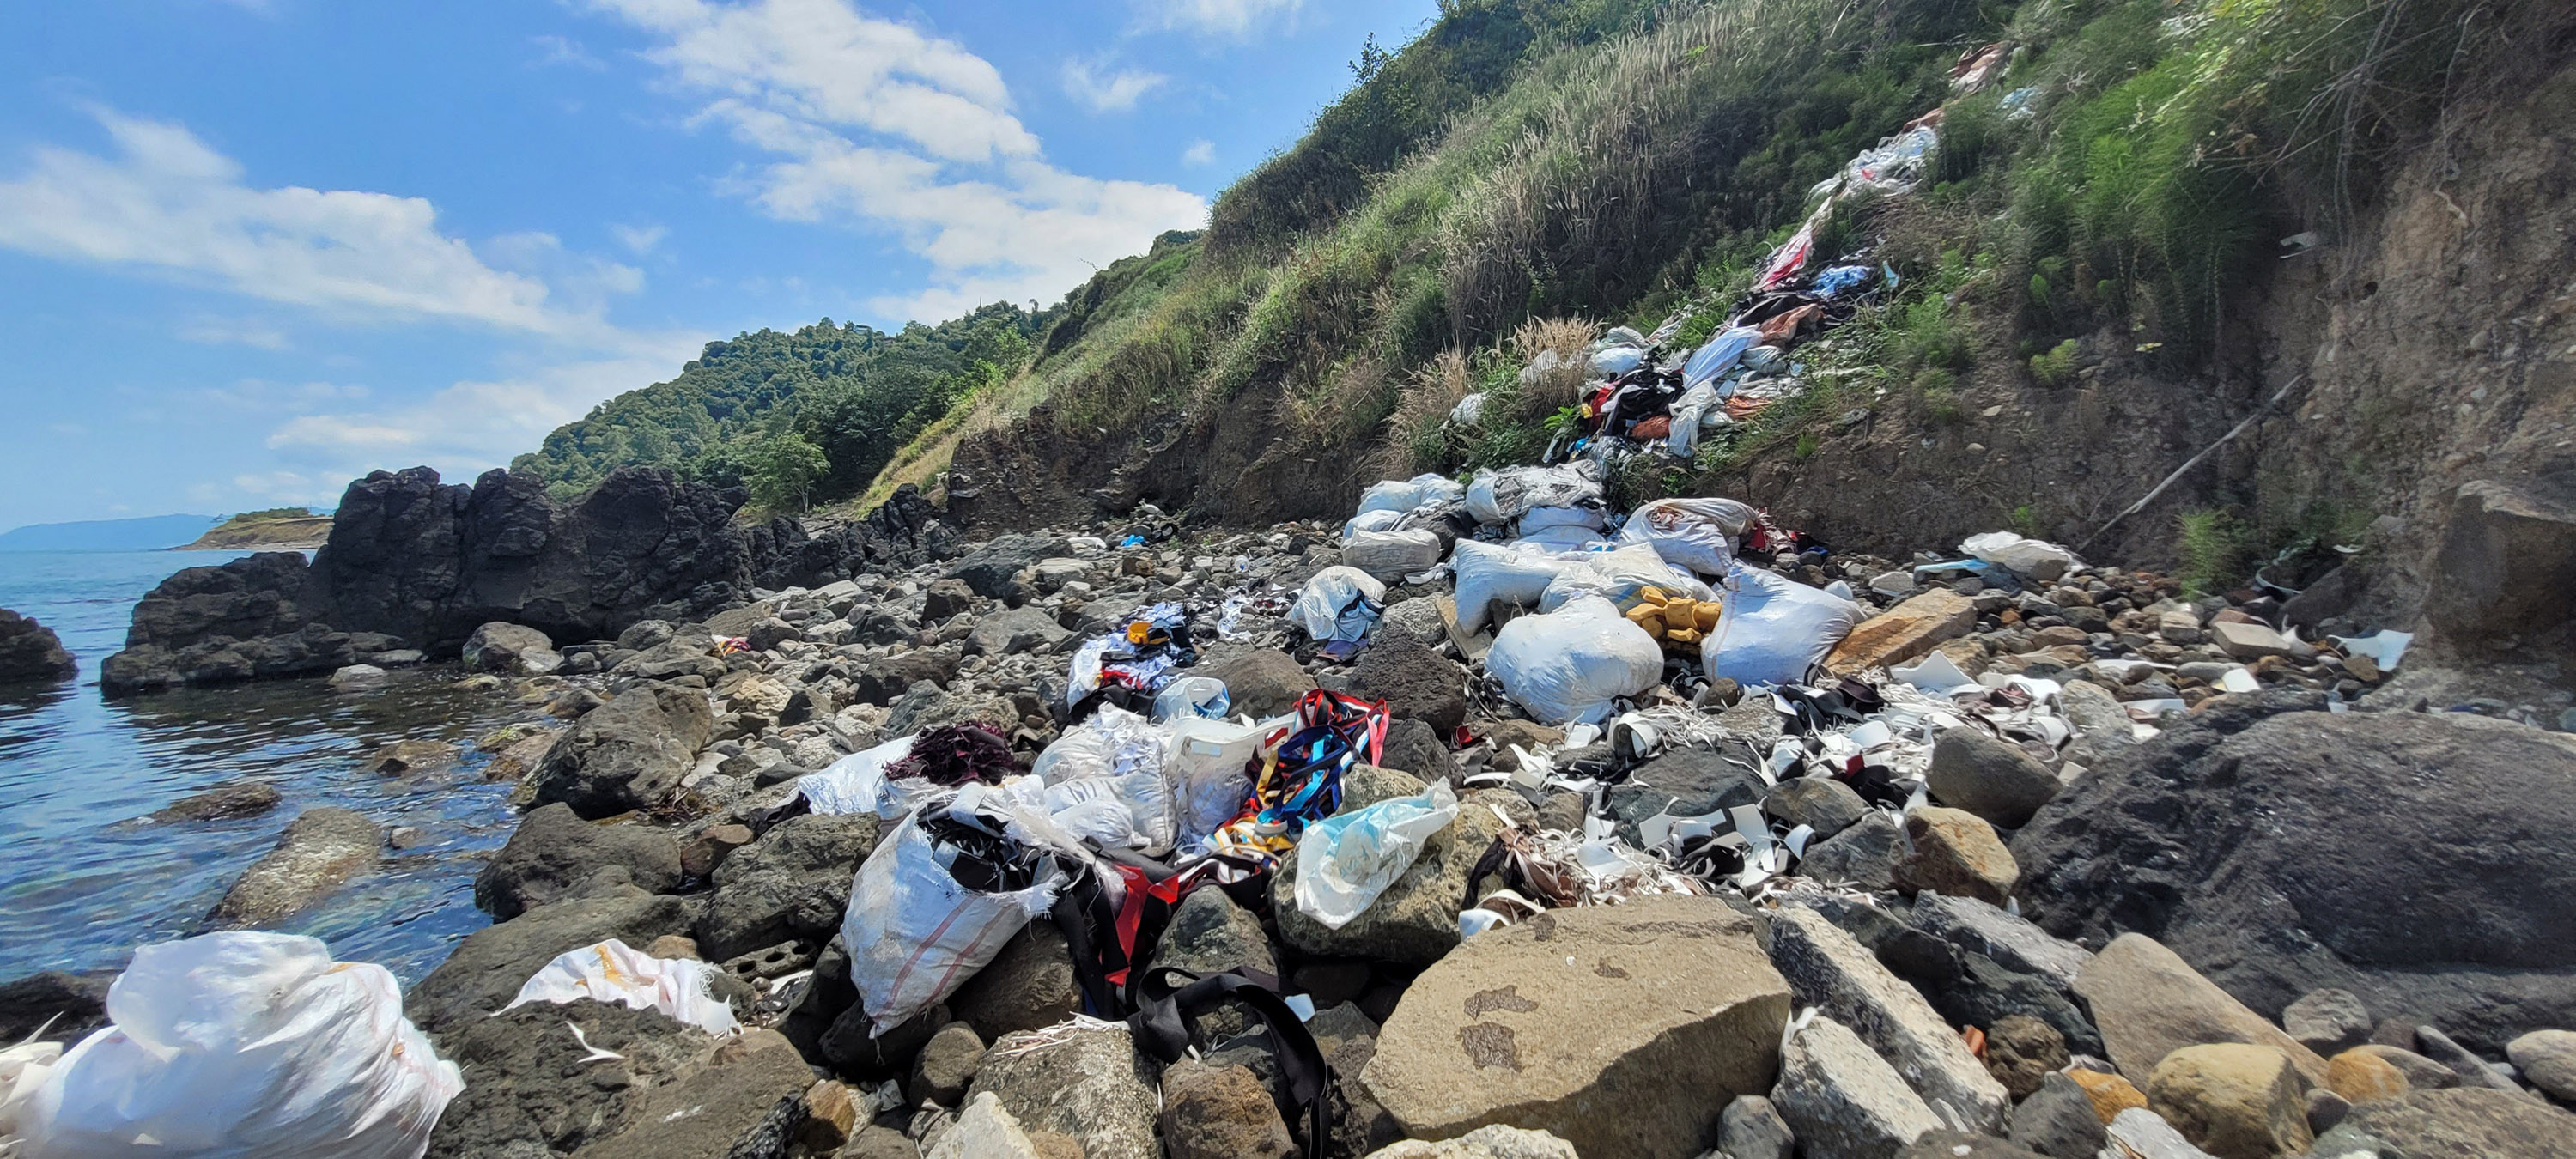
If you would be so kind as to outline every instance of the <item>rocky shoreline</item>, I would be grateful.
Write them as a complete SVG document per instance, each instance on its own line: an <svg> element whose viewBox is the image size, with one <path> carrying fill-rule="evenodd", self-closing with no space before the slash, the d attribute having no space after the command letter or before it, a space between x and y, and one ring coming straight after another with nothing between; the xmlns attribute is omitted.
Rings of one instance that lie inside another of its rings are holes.
<svg viewBox="0 0 2576 1159"><path fill-rule="evenodd" d="M493 920L406 994L405 1010L466 1079L430 1139L430 1155L1730 1156L2294 1156L2576 1153L2576 879L2576 739L2555 730L2563 703L2446 702L2451 676L2321 639L2340 612L2256 592L2193 597L2167 576L2083 565L2036 574L1788 552L1744 561L1802 588L1850 591L1862 614L1816 683L1779 699L1676 663L1607 730L1532 719L1484 662L1495 635L1462 630L1450 576L1390 576L1365 648L1339 662L1294 617L1293 600L1351 559L1334 528L1189 529L1147 507L1117 523L970 539L914 495L849 528L733 527L725 496L634 477L568 508L503 475L454 489L407 471L360 481L311 567L265 555L180 576L144 602L117 687L333 670L347 688L406 653L459 655L485 685L566 723L485 738L528 812L474 884ZM863 1008L869 969L844 933L856 876L906 824L899 815L812 809L805 781L892 740L978 724L1022 766L1106 720L1067 685L1085 646L1169 605L1186 617L1191 675L1222 680L1232 713L1270 718L1318 688L1386 706L1383 745L1341 777L1341 813L1447 789L1459 808L1358 916L1328 926L1306 911L1294 850L1255 889L1190 889L1138 966L1268 978L1309 1002L1322 1085L1300 1101L1296 1051L1237 998L1184 1020L1195 1056L1166 1063L1094 996L1064 927L1041 914L940 1000L890 1026ZM557 955L607 941L720 967L716 990L749 1028L732 1037L618 1004L501 1007ZM308 810L216 915L246 925L302 905L370 865L384 835ZM0 1015L84 1001L32 981L1 990ZM1674 836L1695 820L1738 844Z"/></svg>

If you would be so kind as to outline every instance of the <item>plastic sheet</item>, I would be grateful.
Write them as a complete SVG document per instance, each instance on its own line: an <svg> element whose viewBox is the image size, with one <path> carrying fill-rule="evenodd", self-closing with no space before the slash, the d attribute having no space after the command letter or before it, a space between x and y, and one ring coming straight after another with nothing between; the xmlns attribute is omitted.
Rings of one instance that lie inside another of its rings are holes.
<svg viewBox="0 0 2576 1159"><path fill-rule="evenodd" d="M1243 812L1251 786L1250 763L1258 757L1266 730L1261 726L1206 719L1186 719L1173 725L1165 768L1175 790L1178 848L1193 852L1203 849L1208 836Z"/></svg>
<svg viewBox="0 0 2576 1159"><path fill-rule="evenodd" d="M2024 537L2008 531L1996 531L1968 537L1959 547L1972 557L2001 565L2018 574L2045 581L2056 580L2077 562L2074 553L2058 545Z"/></svg>
<svg viewBox="0 0 2576 1159"><path fill-rule="evenodd" d="M1759 517L1757 511L1744 503L1724 498L1671 498L1651 501L1635 509L1619 534L1622 542L1647 545L1668 562L1704 576L1725 576L1734 560L1736 539Z"/></svg>
<svg viewBox="0 0 2576 1159"><path fill-rule="evenodd" d="M1487 397L1483 392L1476 392L1463 397L1449 412L1448 421L1451 425L1461 428L1474 428L1481 424Z"/></svg>
<svg viewBox="0 0 2576 1159"><path fill-rule="evenodd" d="M1612 716L1614 698L1639 694L1660 682L1664 664L1660 647L1642 628L1623 619L1615 606L1597 597L1582 595L1555 612L1518 617L1500 631L1486 658L1486 671L1501 683L1506 694L1544 723L1557 726L1577 719L1598 723Z"/></svg>
<svg viewBox="0 0 2576 1159"><path fill-rule="evenodd" d="M457 1065L440 1060L432 1043L403 1016L401 989L389 971L373 964L335 962L318 938L241 930L142 947L109 991L105 1009L113 1024L86 1037L52 1066L21 1117L32 1157L101 1157L140 1154L283 1157L292 1159L418 1159L441 1112L464 1085Z"/></svg>
<svg viewBox="0 0 2576 1159"><path fill-rule="evenodd" d="M889 820L907 813L919 798L937 790L926 783L905 787L887 777L885 769L909 756L915 736L905 736L838 759L822 770L796 779L796 788L813 812L838 815L872 813Z"/></svg>
<svg viewBox="0 0 2576 1159"><path fill-rule="evenodd" d="M1395 530L1410 512L1385 509L1362 512L1347 520L1342 529L1341 537L1346 543L1359 534Z"/></svg>
<svg viewBox="0 0 2576 1159"><path fill-rule="evenodd" d="M1460 806L1446 780L1434 782L1424 794L1387 800L1331 816L1309 825L1299 839L1294 890L1299 910L1332 929L1339 929L1363 912L1415 862L1430 837L1449 825L1456 817Z"/></svg>
<svg viewBox="0 0 2576 1159"><path fill-rule="evenodd" d="M716 1035L733 1035L741 1029L730 1006L712 995L709 985L721 968L696 959L656 959L615 938L559 955L527 980L505 1010L540 1001L558 1004L587 1000L616 1004L632 1009L652 1009Z"/></svg>
<svg viewBox="0 0 2576 1159"><path fill-rule="evenodd" d="M1775 686L1803 682L1811 669L1860 621L1860 605L1767 571L1738 564L1732 567L1719 598L1724 610L1718 628L1702 645L1703 670L1711 678L1730 678L1745 686Z"/></svg>
<svg viewBox="0 0 2576 1159"><path fill-rule="evenodd" d="M1184 677L1176 679L1157 694L1153 709L1154 720L1159 724L1194 716L1223 718L1231 704L1230 693L1223 681L1210 677Z"/></svg>
<svg viewBox="0 0 2576 1159"><path fill-rule="evenodd" d="M1459 628L1471 634L1481 630L1489 620L1488 608L1495 600L1535 607L1551 582L1574 561L1552 553L1496 546L1462 538L1453 552L1453 566L1456 572L1455 603Z"/></svg>
<svg viewBox="0 0 2576 1159"><path fill-rule="evenodd" d="M1572 464L1554 467L1521 467L1479 471L1467 487L1463 498L1469 512L1482 523L1497 525L1508 523L1537 507L1567 507L1598 503L1602 497L1602 486L1597 477Z"/></svg>
<svg viewBox="0 0 2576 1159"><path fill-rule="evenodd" d="M1693 354L1684 367L1684 389L1713 384L1735 366L1745 352L1759 342L1760 332L1756 326L1737 326L1721 332L1704 344Z"/></svg>
<svg viewBox="0 0 2576 1159"><path fill-rule="evenodd" d="M1386 585L1364 571L1353 567L1338 565L1326 568L1310 578L1289 610L1287 618L1305 629L1313 639L1325 640L1333 637L1337 621L1354 602L1364 599L1373 603L1383 601Z"/></svg>

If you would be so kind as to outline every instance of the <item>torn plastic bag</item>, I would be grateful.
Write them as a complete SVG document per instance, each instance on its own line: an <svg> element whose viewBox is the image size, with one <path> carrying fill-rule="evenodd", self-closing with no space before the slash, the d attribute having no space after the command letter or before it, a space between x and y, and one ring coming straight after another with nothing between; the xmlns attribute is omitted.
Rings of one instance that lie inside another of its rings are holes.
<svg viewBox="0 0 2576 1159"><path fill-rule="evenodd" d="M2058 545L2024 537L2008 531L1996 531L1967 537L1960 545L1961 550L1976 558L1999 564L2019 574L2045 582L2059 579L2078 561L2072 552Z"/></svg>
<svg viewBox="0 0 2576 1159"><path fill-rule="evenodd" d="M1360 569L1339 565L1324 569L1308 580L1288 612L1288 618L1306 630L1314 640L1333 639L1336 622L1355 601L1383 602L1385 585Z"/></svg>
<svg viewBox="0 0 2576 1159"><path fill-rule="evenodd" d="M1210 677L1182 677L1167 685L1157 694L1154 704L1153 719L1159 725L1194 716L1223 718L1231 704L1230 692L1223 681Z"/></svg>
<svg viewBox="0 0 2576 1159"><path fill-rule="evenodd" d="M110 988L105 1007L112 1024L84 1038L52 1067L21 1117L31 1157L100 1157L142 1154L312 1159L418 1159L443 1109L463 1087L461 1075L404 1016L401 988L389 971L370 963L335 962L318 938L239 930L144 946Z"/></svg>
<svg viewBox="0 0 2576 1159"><path fill-rule="evenodd" d="M1345 543L1360 533L1393 531L1404 521L1409 512L1385 509L1359 513L1345 523L1341 535Z"/></svg>
<svg viewBox="0 0 2576 1159"><path fill-rule="evenodd" d="M1654 687L1662 679L1663 659L1660 647L1645 630L1623 618L1615 606L1597 597L1580 595L1555 612L1518 617L1498 633L1486 659L1487 672L1501 683L1507 695L1544 724L1559 725L1578 720L1598 723L1611 717L1614 698L1635 695Z"/></svg>
<svg viewBox="0 0 2576 1159"><path fill-rule="evenodd" d="M1643 361L1646 351L1639 345L1611 345L1596 351L1590 356L1589 367L1592 378L1597 381L1619 377L1636 369Z"/></svg>
<svg viewBox="0 0 2576 1159"><path fill-rule="evenodd" d="M1331 929L1339 929L1362 913L1415 862L1430 837L1447 827L1458 815L1459 804L1446 779L1436 781L1422 794L1385 800L1309 824L1298 841L1294 891L1299 910Z"/></svg>
<svg viewBox="0 0 2576 1159"><path fill-rule="evenodd" d="M872 813L889 820L906 814L918 801L936 793L939 787L914 778L908 782L890 781L885 769L909 756L915 737L905 736L840 758L822 770L796 779L796 793L807 801L812 812L826 814L851 814Z"/></svg>
<svg viewBox="0 0 2576 1159"><path fill-rule="evenodd" d="M1050 786L1078 778L1123 776L1142 771L1160 772L1167 741L1167 732L1142 716L1113 705L1103 705L1099 711L1067 729L1031 762L1031 773Z"/></svg>
<svg viewBox="0 0 2576 1159"><path fill-rule="evenodd" d="M1471 634L1481 631L1489 620L1488 609L1493 600L1535 607L1551 582L1575 561L1554 554L1494 545L1463 539L1456 546L1452 562L1456 573L1455 606L1460 629Z"/></svg>
<svg viewBox="0 0 2576 1159"><path fill-rule="evenodd" d="M1735 564L1718 596L1723 609L1718 627L1702 644L1702 670L1712 679L1726 676L1745 686L1776 686L1803 682L1809 672L1859 621L1862 609L1855 602L1803 585L1770 571Z"/></svg>
<svg viewBox="0 0 2576 1159"><path fill-rule="evenodd" d="M1644 589L1654 586L1669 594L1707 602L1716 598L1709 585L1667 563L1645 544L1631 544L1613 551L1589 553L1550 583L1538 605L1540 612L1555 612L1579 596L1590 595L1606 599L1623 611L1635 605Z"/></svg>
<svg viewBox="0 0 2576 1159"><path fill-rule="evenodd" d="M1356 511L1362 513L1384 510L1402 513L1460 498L1463 488L1453 480L1435 473L1425 473L1408 480L1389 480L1374 484L1364 490Z"/></svg>
<svg viewBox="0 0 2576 1159"><path fill-rule="evenodd" d="M1686 394L1691 388L1713 384L1735 366L1745 351L1757 344L1760 338L1760 328L1751 326L1737 326L1721 332L1712 338L1694 353L1684 367L1684 389Z"/></svg>
<svg viewBox="0 0 2576 1159"><path fill-rule="evenodd" d="M1467 508L1481 523L1493 525L1507 524L1537 507L1568 507L1599 503L1604 492L1598 475L1582 466L1571 464L1553 467L1515 467L1498 470L1480 470L1468 485L1463 499Z"/></svg>
<svg viewBox="0 0 2576 1159"><path fill-rule="evenodd" d="M1812 292L1819 296L1830 297L1838 296L1864 287L1874 278L1875 271L1864 265L1842 265L1818 272L1811 286Z"/></svg>
<svg viewBox="0 0 2576 1159"><path fill-rule="evenodd" d="M1714 386L1710 384L1702 384L1687 390L1673 402L1671 418L1671 428L1667 441L1667 450L1673 456L1684 459L1693 458L1702 428L1711 413L1723 415Z"/></svg>
<svg viewBox="0 0 2576 1159"><path fill-rule="evenodd" d="M1400 582L1403 576L1424 570L1439 563L1444 550L1438 535L1431 531L1417 529L1379 532L1360 532L1350 537L1341 549L1343 564L1361 571L1382 582ZM1382 598L1382 590L1374 598Z"/></svg>
<svg viewBox="0 0 2576 1159"><path fill-rule="evenodd" d="M1540 529L1510 541L1514 548L1553 553L1572 553L1581 552L1603 542L1600 531L1579 525L1560 525Z"/></svg>
<svg viewBox="0 0 2576 1159"><path fill-rule="evenodd" d="M711 981L722 973L721 968L697 959L659 959L632 948L619 939L612 939L561 954L531 976L504 1010L540 1001L561 1005L583 1000L615 1004L638 1010L651 1009L716 1035L733 1035L741 1030L731 1006L711 994Z"/></svg>
<svg viewBox="0 0 2576 1159"><path fill-rule="evenodd" d="M1005 811L976 807L983 787L973 786L929 803L903 819L892 837L881 842L857 870L840 931L851 958L851 979L872 1022L871 1037L880 1036L951 994L983 968L1024 925L1048 912L1066 877L1053 858L1029 846L1000 835L1010 820Z"/></svg>
<svg viewBox="0 0 2576 1159"><path fill-rule="evenodd" d="M1482 391L1465 395L1450 411L1447 420L1450 425L1464 429L1478 427L1481 423L1487 396Z"/></svg>
<svg viewBox="0 0 2576 1159"><path fill-rule="evenodd" d="M1179 849L1191 852L1202 851L1209 836L1241 813L1253 784L1250 770L1260 754L1265 728L1211 719L1184 719L1173 724L1166 767L1175 792Z"/></svg>
<svg viewBox="0 0 2576 1159"><path fill-rule="evenodd" d="M1619 536L1624 543L1648 545L1667 562L1704 576L1725 576L1734 559L1736 539L1758 518L1757 511L1742 502L1720 498L1673 498L1650 501L1635 510L1623 527Z"/></svg>

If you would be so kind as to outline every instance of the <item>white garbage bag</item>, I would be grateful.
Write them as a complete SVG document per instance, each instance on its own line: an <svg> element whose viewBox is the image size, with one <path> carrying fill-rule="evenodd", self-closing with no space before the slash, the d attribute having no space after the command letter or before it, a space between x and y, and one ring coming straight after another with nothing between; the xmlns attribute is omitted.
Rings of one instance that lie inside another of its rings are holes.
<svg viewBox="0 0 2576 1159"><path fill-rule="evenodd" d="M1613 345L1602 348L1591 355L1589 362L1591 376L1597 380L1615 378L1635 370L1642 362L1646 352L1642 347L1625 345Z"/></svg>
<svg viewBox="0 0 2576 1159"><path fill-rule="evenodd" d="M1666 562L1650 546L1634 543L1613 551L1589 553L1550 582L1538 605L1540 612L1557 611L1576 598L1586 595L1604 598L1624 611L1634 606L1642 589L1656 586L1669 596L1701 600L1715 600L1714 591L1698 578Z"/></svg>
<svg viewBox="0 0 2576 1159"><path fill-rule="evenodd" d="M1393 530L1401 524L1409 512L1383 509L1359 513L1345 523L1340 537L1346 542L1363 532L1380 532Z"/></svg>
<svg viewBox="0 0 2576 1159"><path fill-rule="evenodd" d="M1250 763L1259 755L1265 731L1261 726L1199 718L1180 720L1173 726L1166 768L1175 793L1179 849L1195 852L1214 832L1243 812L1252 786Z"/></svg>
<svg viewBox="0 0 2576 1159"><path fill-rule="evenodd" d="M318 938L238 930L142 947L110 989L105 1009L113 1025L93 1033L60 1058L21 1115L30 1159L84 1159L135 1154L330 1159L418 1159L442 1111L463 1086L461 1075L403 1015L401 989L390 972L372 963L336 963Z"/></svg>
<svg viewBox="0 0 2576 1159"><path fill-rule="evenodd" d="M1332 637L1339 615L1356 600L1384 601L1385 585L1362 570L1346 565L1326 567L1310 578L1289 610L1287 618L1305 629L1312 638L1321 641Z"/></svg>
<svg viewBox="0 0 2576 1159"><path fill-rule="evenodd" d="M1567 554L1580 553L1605 542L1598 530L1577 525L1561 525L1538 529L1509 542L1511 546L1518 549L1554 554Z"/></svg>
<svg viewBox="0 0 2576 1159"><path fill-rule="evenodd" d="M1721 378L1739 361L1744 352L1759 342L1759 328L1746 326L1728 329L1713 337L1691 356L1684 366L1684 386L1686 393L1690 388L1712 383Z"/></svg>
<svg viewBox="0 0 2576 1159"><path fill-rule="evenodd" d="M1557 575L1576 562L1551 553L1504 547L1461 538L1453 551L1452 564L1456 574L1455 595L1456 614L1461 630L1473 634L1487 624L1489 603L1498 600L1534 607Z"/></svg>
<svg viewBox="0 0 2576 1159"><path fill-rule="evenodd" d="M1702 643L1702 666L1709 678L1729 677L1746 686L1774 686L1804 682L1809 672L1858 624L1863 611L1857 603L1788 579L1766 569L1747 567L1739 563L1732 568L1719 594L1722 610L1719 625Z"/></svg>
<svg viewBox="0 0 2576 1159"><path fill-rule="evenodd" d="M917 813L904 818L895 834L879 844L857 871L840 931L851 957L851 979L872 1022L871 1037L882 1035L949 996L985 966L1030 921L1048 913L1064 878L1050 858L1035 883L1022 890L988 893L963 886L942 862L941 847L930 838Z"/></svg>
<svg viewBox="0 0 2576 1159"><path fill-rule="evenodd" d="M679 1022L695 1025L714 1035L733 1035L741 1029L730 1004L714 997L709 987L721 968L697 959L656 959L614 938L559 955L530 978L504 1010L539 1001L563 1005L585 999L639 1009L655 1009Z"/></svg>
<svg viewBox="0 0 2576 1159"><path fill-rule="evenodd" d="M1651 501L1637 508L1619 533L1623 542L1650 545L1664 560L1702 575L1725 576L1734 558L1736 541L1757 517L1757 512L1745 503L1723 498L1672 498Z"/></svg>
<svg viewBox="0 0 2576 1159"><path fill-rule="evenodd" d="M1448 424L1463 429L1471 429L1480 426L1487 397L1484 392L1474 392L1463 397L1449 412Z"/></svg>
<svg viewBox="0 0 2576 1159"><path fill-rule="evenodd" d="M1414 863L1432 835L1447 827L1458 816L1459 804L1446 779L1436 781L1422 794L1386 800L1310 823L1300 836L1294 887L1298 909L1331 929L1339 929L1363 912Z"/></svg>
<svg viewBox="0 0 2576 1159"><path fill-rule="evenodd" d="M1399 582L1406 575L1426 570L1440 562L1443 549L1438 535L1428 530L1415 529L1377 532L1363 531L1349 537L1342 549L1343 566L1356 568L1383 582Z"/></svg>
<svg viewBox="0 0 2576 1159"><path fill-rule="evenodd" d="M1586 465L1570 464L1553 467L1531 466L1479 471L1466 488L1464 501L1468 511L1484 524L1505 524L1538 507L1567 507L1599 503L1604 492L1599 478Z"/></svg>
<svg viewBox="0 0 2576 1159"><path fill-rule="evenodd" d="M915 737L907 735L840 758L822 770L795 779L796 790L816 813L835 815L873 813L888 821L905 815L924 798L938 791L940 787L922 779L897 780L886 777L885 769L909 756Z"/></svg>
<svg viewBox="0 0 2576 1159"><path fill-rule="evenodd" d="M1566 507L1540 507L1531 509L1520 517L1517 530L1525 537L1546 529L1561 527L1579 527L1596 531L1602 529L1606 522L1605 514L1597 508L1581 506Z"/></svg>
<svg viewBox="0 0 2576 1159"><path fill-rule="evenodd" d="M1460 497L1463 489L1456 481L1435 473L1425 473L1408 480L1389 480L1374 484L1364 490L1357 508L1358 513L1381 511L1409 512L1421 507L1451 501Z"/></svg>
<svg viewBox="0 0 2576 1159"><path fill-rule="evenodd" d="M2045 582L2059 579L2078 561L2073 552L2055 544L2027 538L2011 532L1996 531L1967 537L1961 544L1961 550L1978 559L1998 564L2018 574Z"/></svg>
<svg viewBox="0 0 2576 1159"><path fill-rule="evenodd" d="M1173 841L1175 801L1164 767L1170 729L1112 705L1108 705L1068 730L1032 762L1032 773L1045 788L1038 807L1062 827L1113 848L1167 848Z"/></svg>
<svg viewBox="0 0 2576 1159"><path fill-rule="evenodd" d="M1598 723L1610 717L1614 697L1638 695L1660 683L1664 665L1660 645L1642 628L1622 618L1617 608L1605 599L1581 595L1554 612L1519 617L1502 628L1486 658L1486 670L1501 683L1507 695L1545 724L1560 725L1575 721Z"/></svg>

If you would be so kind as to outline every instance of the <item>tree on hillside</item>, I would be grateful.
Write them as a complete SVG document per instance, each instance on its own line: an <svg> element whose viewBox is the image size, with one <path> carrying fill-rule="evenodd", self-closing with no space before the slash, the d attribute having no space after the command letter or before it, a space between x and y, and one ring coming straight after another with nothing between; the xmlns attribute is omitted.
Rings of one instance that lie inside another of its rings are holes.
<svg viewBox="0 0 2576 1159"><path fill-rule="evenodd" d="M833 465L822 449L793 433L766 439L752 448L746 483L754 501L773 510L782 510L792 506L801 510L817 484L827 475Z"/></svg>

